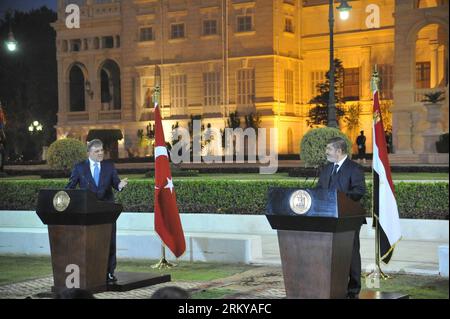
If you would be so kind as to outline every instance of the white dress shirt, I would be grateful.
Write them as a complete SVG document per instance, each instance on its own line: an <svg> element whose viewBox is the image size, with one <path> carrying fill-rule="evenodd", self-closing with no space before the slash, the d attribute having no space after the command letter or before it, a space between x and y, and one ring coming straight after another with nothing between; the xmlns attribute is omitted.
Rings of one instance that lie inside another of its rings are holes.
<svg viewBox="0 0 450 319"><path fill-rule="evenodd" d="M337 169L336 173L339 172L340 168L341 170L342 165L347 158L349 156L345 155L345 157L343 159L336 163L333 164L336 165L336 164L339 165Z"/></svg>
<svg viewBox="0 0 450 319"><path fill-rule="evenodd" d="M94 174L94 168L95 168L94 164L97 163L99 168L99 175L100 177L101 167L101 162L96 162L89 158L90 167L91 175L94 179L95 181Z"/></svg>

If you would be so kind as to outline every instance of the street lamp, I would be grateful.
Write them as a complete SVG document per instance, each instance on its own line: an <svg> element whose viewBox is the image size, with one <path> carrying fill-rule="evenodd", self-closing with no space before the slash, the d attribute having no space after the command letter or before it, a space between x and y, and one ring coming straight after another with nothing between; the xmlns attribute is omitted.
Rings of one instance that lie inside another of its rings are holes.
<svg viewBox="0 0 450 319"><path fill-rule="evenodd" d="M11 12L10 8L7 12L7 16L9 25L8 39L5 42L6 48L11 52L15 52L17 49L17 42L12 31L11 22Z"/></svg>
<svg viewBox="0 0 450 319"><path fill-rule="evenodd" d="M342 20L346 20L349 18L350 12L352 8L347 2L347 1L343 0L345 1L341 1L339 7L338 5L337 9L339 12L341 21Z"/></svg>
<svg viewBox="0 0 450 319"><path fill-rule="evenodd" d="M13 32L12 33L11 28L8 34L8 40L6 42L7 49L11 52L12 52L16 51L17 47L17 41L15 40Z"/></svg>
<svg viewBox="0 0 450 319"><path fill-rule="evenodd" d="M28 131L31 133L36 132L34 131L39 132L43 130L43 128L42 124L37 121L33 121L33 123L28 127Z"/></svg>
<svg viewBox="0 0 450 319"><path fill-rule="evenodd" d="M338 124L336 120L335 92L334 83L335 83L335 79L334 48L334 0L329 0L329 19L330 41L330 62L329 87L330 85L329 91L328 114L328 126L331 127L337 128ZM346 0L340 0L340 5L336 8L340 13L340 19L344 20L348 19L351 8L348 4Z"/></svg>

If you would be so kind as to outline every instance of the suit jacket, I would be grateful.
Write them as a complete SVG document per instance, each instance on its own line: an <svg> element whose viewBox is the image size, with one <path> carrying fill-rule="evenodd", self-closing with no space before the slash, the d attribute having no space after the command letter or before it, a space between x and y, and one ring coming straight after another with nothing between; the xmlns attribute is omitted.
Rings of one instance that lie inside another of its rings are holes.
<svg viewBox="0 0 450 319"><path fill-rule="evenodd" d="M97 187L91 173L89 159L76 164L74 167L70 177L69 182L65 187L69 189L75 189L78 184L81 189L87 189L96 194L97 198L100 200L114 202L114 196L112 188L118 190L118 186L120 182L120 178L119 178L113 162L107 160L101 161L99 183Z"/></svg>
<svg viewBox="0 0 450 319"><path fill-rule="evenodd" d="M353 201L358 201L362 198L366 191L364 172L361 166L347 157L347 158L339 169L334 179L333 184L336 190L346 193ZM334 163L329 163L321 171L317 187L320 188L327 189L330 181L332 170L333 172Z"/></svg>

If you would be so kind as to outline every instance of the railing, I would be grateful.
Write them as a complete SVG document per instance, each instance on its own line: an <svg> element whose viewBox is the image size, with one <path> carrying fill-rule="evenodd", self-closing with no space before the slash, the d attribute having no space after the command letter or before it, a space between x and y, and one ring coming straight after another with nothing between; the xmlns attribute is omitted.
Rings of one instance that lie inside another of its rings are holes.
<svg viewBox="0 0 450 319"><path fill-rule="evenodd" d="M121 12L120 10L121 6L120 7L120 2L114 2L112 3L94 4L93 9L93 17L95 18L108 16L120 16Z"/></svg>
<svg viewBox="0 0 450 319"><path fill-rule="evenodd" d="M109 121L113 120L113 121L117 120L121 120L121 111L120 109L118 110L100 111L98 114L98 120L101 121Z"/></svg>
<svg viewBox="0 0 450 319"><path fill-rule="evenodd" d="M71 112L67 113L67 121L70 122L80 122L89 121L89 113L86 111L80 111L78 112Z"/></svg>
<svg viewBox="0 0 450 319"><path fill-rule="evenodd" d="M104 3L98 2L93 1L92 4L88 4L86 0L66 0L59 4L58 10L60 19L65 19L66 15L65 10L68 4L75 4L79 6L80 12L80 18L85 19L90 17L99 18L115 16L121 16L121 10L120 12L121 5L120 0L111 0L111 2L105 1Z"/></svg>

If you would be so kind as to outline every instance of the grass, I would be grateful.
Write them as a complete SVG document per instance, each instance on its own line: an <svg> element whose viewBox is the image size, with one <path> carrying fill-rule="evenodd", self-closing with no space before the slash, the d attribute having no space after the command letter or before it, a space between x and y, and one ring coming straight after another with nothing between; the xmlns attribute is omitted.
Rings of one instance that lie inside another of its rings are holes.
<svg viewBox="0 0 450 319"><path fill-rule="evenodd" d="M0 285L8 284L48 276L52 274L51 260L50 257L28 257L4 256L0 256Z"/></svg>
<svg viewBox="0 0 450 319"><path fill-rule="evenodd" d="M398 292L408 294L411 299L449 299L449 279L436 276L424 276L400 274L392 274L390 279L380 281L380 289L374 289L376 290L380 290L384 292ZM362 280L363 288L366 288L364 277Z"/></svg>
<svg viewBox="0 0 450 319"><path fill-rule="evenodd" d="M174 177L175 180L213 180L217 179L226 180L281 180L304 179L304 177L289 177L287 173L265 174L252 173L236 174L226 174L213 173L209 174L199 174L198 176L182 177ZM449 181L449 173L426 173L420 172L418 173L393 173L392 176L394 180L426 180ZM25 176L14 176L1 178L5 180L37 180L41 177L34 175ZM131 180L150 179L145 177L144 174L121 174L120 176L122 179L126 177ZM371 173L366 173L365 176L366 180L371 180L372 176ZM66 178L55 178L54 180L68 181Z"/></svg>
<svg viewBox="0 0 450 319"><path fill-rule="evenodd" d="M150 271L154 273L165 274L170 274L173 281L209 281L230 276L254 268L254 266L239 264L228 264L204 262L187 262L183 261L177 262L177 266L169 269L160 270L151 268L151 265L157 264L157 260L145 261L120 260L118 263L117 271L147 272Z"/></svg>
<svg viewBox="0 0 450 319"><path fill-rule="evenodd" d="M163 274L170 274L173 281L208 281L226 277L254 268L254 266L239 264L231 264L200 262L179 262L176 267L162 270L150 268L157 263L157 260L128 260L120 259L116 271L143 272L149 272ZM0 257L0 285L8 284L52 275L51 261L50 257L38 257L20 256L4 255Z"/></svg>
<svg viewBox="0 0 450 319"><path fill-rule="evenodd" d="M118 263L117 271L150 272L158 272L161 274L171 274L172 281L204 281L204 282L227 277L255 268L256 266L237 264L214 263L206 262L179 262L177 266L173 268L162 270L152 269L151 265L155 264L158 260L127 260L121 259ZM383 280L380 284L380 290L387 292L397 292L408 294L411 299L449 299L449 279L436 276L424 276L400 274L393 274L391 279ZM52 274L50 257L36 257L4 255L0 257L0 285L3 285L48 276ZM216 299L236 293L236 291L224 288L212 288L194 293L192 297L196 299ZM366 289L365 284L365 279L362 278L363 289Z"/></svg>

